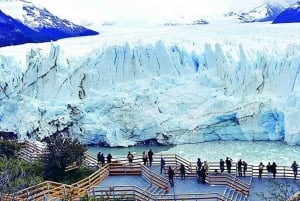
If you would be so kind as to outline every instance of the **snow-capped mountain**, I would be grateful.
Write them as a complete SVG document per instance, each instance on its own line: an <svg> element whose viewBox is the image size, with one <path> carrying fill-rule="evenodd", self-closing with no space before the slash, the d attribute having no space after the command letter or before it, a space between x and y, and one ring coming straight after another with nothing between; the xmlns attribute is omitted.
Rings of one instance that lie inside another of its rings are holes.
<svg viewBox="0 0 300 201"><path fill-rule="evenodd" d="M300 1L297 2L288 8L286 9L282 12L275 18L273 22L274 24L279 23L287 23L300 22Z"/></svg>
<svg viewBox="0 0 300 201"><path fill-rule="evenodd" d="M263 4L249 11L243 12L230 12L227 14L225 14L225 17L227 17L235 19L239 22L243 23L256 22L272 21L285 9L282 5L276 4L277 5L269 4Z"/></svg>
<svg viewBox="0 0 300 201"><path fill-rule="evenodd" d="M30 42L42 42L60 39L63 38L81 36L94 35L99 33L74 24L67 20L61 19L56 16L52 14L45 8L33 5L31 2L23 0L16 0L14 1L0 1L0 5L1 13L3 19L2 23L8 28L1 27L1 35L11 36L9 37L5 37L6 42L1 43L0 46L20 44ZM24 36L23 38L20 38L20 34ZM13 26L14 31L11 30Z"/></svg>
<svg viewBox="0 0 300 201"><path fill-rule="evenodd" d="M49 40L49 38L46 38L41 35L35 31L26 26L19 21L12 18L4 13L0 10L0 47L5 46L17 44L21 44L31 42L43 42Z"/></svg>

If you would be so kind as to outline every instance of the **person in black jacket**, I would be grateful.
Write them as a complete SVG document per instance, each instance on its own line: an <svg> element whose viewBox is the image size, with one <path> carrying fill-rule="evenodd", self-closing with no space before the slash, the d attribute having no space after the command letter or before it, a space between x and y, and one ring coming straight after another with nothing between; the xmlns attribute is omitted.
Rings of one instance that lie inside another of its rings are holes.
<svg viewBox="0 0 300 201"><path fill-rule="evenodd" d="M199 174L203 185L204 184L207 182L205 180L207 175L206 171L204 167L205 166L202 166L200 171Z"/></svg>
<svg viewBox="0 0 300 201"><path fill-rule="evenodd" d="M220 169L221 173L223 173L225 168L225 163L223 159L220 159Z"/></svg>
<svg viewBox="0 0 300 201"><path fill-rule="evenodd" d="M225 163L226 161L226 165L228 173L229 175L231 173L232 161L232 159L228 157L227 156Z"/></svg>
<svg viewBox="0 0 300 201"><path fill-rule="evenodd" d="M174 187L174 178L173 180L175 172L174 171L171 167L172 166L169 166L168 171L169 183L170 181L171 187Z"/></svg>
<svg viewBox="0 0 300 201"><path fill-rule="evenodd" d="M275 179L277 171L277 166L275 162L273 162L271 166L271 172L273 175L274 180Z"/></svg>
<svg viewBox="0 0 300 201"><path fill-rule="evenodd" d="M240 159L237 164L238 176L240 176L241 178L242 174L242 164L243 164L241 159Z"/></svg>
<svg viewBox="0 0 300 201"><path fill-rule="evenodd" d="M185 166L181 163L179 171L180 171L181 179L184 180L185 178Z"/></svg>
<svg viewBox="0 0 300 201"><path fill-rule="evenodd" d="M245 177L246 176L247 166L247 162L245 161L243 161L243 176Z"/></svg>
<svg viewBox="0 0 300 201"><path fill-rule="evenodd" d="M148 152L149 163L151 167L152 166L153 158L153 153L151 148Z"/></svg>
<svg viewBox="0 0 300 201"><path fill-rule="evenodd" d="M107 158L107 163L111 163L112 155L109 153L106 158Z"/></svg>

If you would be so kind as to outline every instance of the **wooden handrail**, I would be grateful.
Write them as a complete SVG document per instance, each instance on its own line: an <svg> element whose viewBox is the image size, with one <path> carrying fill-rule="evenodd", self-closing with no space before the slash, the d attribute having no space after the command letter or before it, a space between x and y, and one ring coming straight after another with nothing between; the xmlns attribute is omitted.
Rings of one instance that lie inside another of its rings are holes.
<svg viewBox="0 0 300 201"><path fill-rule="evenodd" d="M53 195L59 194L57 195L61 196L63 192L65 194L70 192L70 189L76 189L76 196L81 196L86 193L87 189L89 189L93 187L108 177L110 170L109 164L105 166L100 168L94 173L88 177L82 180L71 185L67 185L53 182L46 181L31 187L19 191L13 195L3 195L6 196L11 196L19 198L24 199L30 195L34 194L34 197L41 197L46 194ZM173 166L177 166L182 163L186 166L188 176L196 176L196 162L190 162L182 157L177 155L171 154L162 155L166 162L166 168L168 165ZM231 187L237 190L244 191L243 194L250 193L246 189L250 187L250 185L235 177L227 176L222 182ZM276 177L281 178L294 178L293 172L291 167L285 166L277 166L277 172ZM134 162L140 166L141 171L145 170L144 171L144 175L149 178L154 172L149 173L146 167L142 168L140 163L142 163L142 159L141 155L138 155L134 158ZM25 141L24 143L28 149L41 155L45 152L42 148L40 149L30 143ZM248 165L248 168L246 174L252 176L258 176L258 166L252 165ZM152 180L155 185L163 187L168 184L166 181L160 178L160 174L155 180ZM219 169L219 162L209 162L209 173L213 173L214 169ZM124 167L129 164L127 158L123 157L119 159L115 159L112 161L119 161L119 163L124 165ZM160 165L160 154L156 154L158 155L154 155L153 165ZM93 163L97 162L95 157L87 153L85 154L87 159L88 157ZM236 172L236 163L233 163L232 168L232 173ZM262 177L268 176L266 170L264 170ZM197 194L187 194L190 195L199 195ZM299 175L298 175L296 179L299 179ZM64 187L64 191L60 190ZM200 200L202 198L196 198ZM221 196L219 199L222 200Z"/></svg>
<svg viewBox="0 0 300 201"><path fill-rule="evenodd" d="M209 174L208 177L208 181L210 184L217 185L224 185L228 186L233 189L242 193L242 194L249 195L250 187L250 185L239 179L229 174Z"/></svg>
<svg viewBox="0 0 300 201"><path fill-rule="evenodd" d="M125 195L131 197L135 200L141 201L148 200L157 200L164 201L171 200L169 201L180 200L207 200L211 199L214 200L233 201L233 200L215 192L209 193L200 193L178 194L164 194L157 196L144 190L139 187L135 186L121 186L105 187L101 187L97 186L97 187L90 188L88 192L89 192L88 196L91 196L95 198L100 198L115 199L120 198Z"/></svg>
<svg viewBox="0 0 300 201"><path fill-rule="evenodd" d="M168 192L168 180L164 177L163 177L155 172L147 168L143 165L140 165L142 172L142 174L147 181L151 184L153 184L161 189L165 192Z"/></svg>

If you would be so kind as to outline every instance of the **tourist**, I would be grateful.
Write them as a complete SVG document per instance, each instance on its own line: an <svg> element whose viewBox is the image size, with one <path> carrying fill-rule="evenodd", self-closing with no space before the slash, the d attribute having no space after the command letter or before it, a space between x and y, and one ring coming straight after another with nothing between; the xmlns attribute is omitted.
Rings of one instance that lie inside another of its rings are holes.
<svg viewBox="0 0 300 201"><path fill-rule="evenodd" d="M298 165L296 162L296 161L294 161L291 166L292 169L294 174L294 179L298 178L297 177L297 173Z"/></svg>
<svg viewBox="0 0 300 201"><path fill-rule="evenodd" d="M223 159L220 159L220 169L221 173L223 173L225 168L225 163Z"/></svg>
<svg viewBox="0 0 300 201"><path fill-rule="evenodd" d="M203 165L199 173L202 183L203 184L205 184L206 183L205 178L206 180L207 173Z"/></svg>
<svg viewBox="0 0 300 201"><path fill-rule="evenodd" d="M100 157L101 166L104 166L105 162L105 158L103 152L102 154L101 152Z"/></svg>
<svg viewBox="0 0 300 201"><path fill-rule="evenodd" d="M198 179L198 183L200 183L201 177L201 168L198 168L197 171Z"/></svg>
<svg viewBox="0 0 300 201"><path fill-rule="evenodd" d="M243 176L245 177L246 176L247 166L247 162L245 161L243 161Z"/></svg>
<svg viewBox="0 0 300 201"><path fill-rule="evenodd" d="M184 180L185 180L185 166L181 163L179 170L180 171L181 179Z"/></svg>
<svg viewBox="0 0 300 201"><path fill-rule="evenodd" d="M268 175L268 178L271 178L271 164L269 161L268 164L266 167Z"/></svg>
<svg viewBox="0 0 300 201"><path fill-rule="evenodd" d="M97 156L98 166L100 164L101 160L101 152L98 152Z"/></svg>
<svg viewBox="0 0 300 201"><path fill-rule="evenodd" d="M153 153L151 148L148 152L149 163L151 167L152 166L153 158Z"/></svg>
<svg viewBox="0 0 300 201"><path fill-rule="evenodd" d="M199 169L200 170L202 166L202 162L200 158L198 158L197 163L197 169Z"/></svg>
<svg viewBox="0 0 300 201"><path fill-rule="evenodd" d="M164 169L165 171L165 161L161 155L160 168L160 173L161 175Z"/></svg>
<svg viewBox="0 0 300 201"><path fill-rule="evenodd" d="M273 162L271 166L271 172L273 175L274 180L275 179L277 171L277 166L275 162Z"/></svg>
<svg viewBox="0 0 300 201"><path fill-rule="evenodd" d="M228 157L227 156L226 160L225 160L228 173L229 175L231 173L232 161L232 159Z"/></svg>
<svg viewBox="0 0 300 201"><path fill-rule="evenodd" d="M207 173L209 169L208 163L205 159L204 164L203 166L204 168Z"/></svg>
<svg viewBox="0 0 300 201"><path fill-rule="evenodd" d="M171 167L172 166L169 166L168 171L169 183L170 181L171 187L174 187L174 176L175 172L174 171Z"/></svg>
<svg viewBox="0 0 300 201"><path fill-rule="evenodd" d="M142 158L144 165L147 165L148 159L148 157L145 151L143 151L142 156Z"/></svg>
<svg viewBox="0 0 300 201"><path fill-rule="evenodd" d="M242 175L242 160L240 159L237 164L238 176L241 177Z"/></svg>
<svg viewBox="0 0 300 201"><path fill-rule="evenodd" d="M264 169L264 165L261 161L258 167L259 169L259 174L258 178L261 179L262 177L263 167Z"/></svg>
<svg viewBox="0 0 300 201"><path fill-rule="evenodd" d="M107 158L107 163L111 163L112 157L113 156L109 153L106 158Z"/></svg>
<svg viewBox="0 0 300 201"><path fill-rule="evenodd" d="M127 157L127 158L130 164L131 163L133 162L133 158L134 158L133 154L129 151Z"/></svg>

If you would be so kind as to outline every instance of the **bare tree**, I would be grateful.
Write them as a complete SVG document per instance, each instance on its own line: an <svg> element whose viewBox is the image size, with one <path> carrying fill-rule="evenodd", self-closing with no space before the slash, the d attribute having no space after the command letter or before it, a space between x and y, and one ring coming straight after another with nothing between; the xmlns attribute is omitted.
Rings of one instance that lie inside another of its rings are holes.
<svg viewBox="0 0 300 201"><path fill-rule="evenodd" d="M287 201L294 193L298 191L300 187L300 183L296 181L293 184L291 181L281 180L279 181L275 180L271 180L270 183L270 187L268 192L263 192L257 193L257 195L261 200L262 201Z"/></svg>

